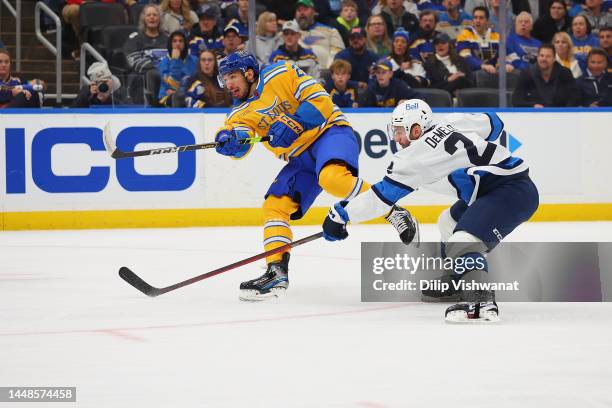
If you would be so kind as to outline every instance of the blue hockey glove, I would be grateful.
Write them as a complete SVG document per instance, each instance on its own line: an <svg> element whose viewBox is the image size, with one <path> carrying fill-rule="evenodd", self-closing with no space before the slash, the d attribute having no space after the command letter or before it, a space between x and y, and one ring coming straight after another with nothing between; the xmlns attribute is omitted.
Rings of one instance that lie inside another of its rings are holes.
<svg viewBox="0 0 612 408"><path fill-rule="evenodd" d="M346 225L349 220L348 214L344 208L348 202L346 200L333 205L330 210L323 224L323 232L325 240L332 241L343 240L348 237L348 233L346 229Z"/></svg>
<svg viewBox="0 0 612 408"><path fill-rule="evenodd" d="M215 137L215 142L221 143L215 148L217 152L223 155L230 156L236 156L240 153L249 148L249 144L240 144L238 140L241 140L234 131L230 130L223 129L218 132Z"/></svg>
<svg viewBox="0 0 612 408"><path fill-rule="evenodd" d="M304 127L300 123L294 116L283 114L271 125L267 134L270 138L269 144L273 147L281 147L285 148L290 146L299 136L304 131Z"/></svg>

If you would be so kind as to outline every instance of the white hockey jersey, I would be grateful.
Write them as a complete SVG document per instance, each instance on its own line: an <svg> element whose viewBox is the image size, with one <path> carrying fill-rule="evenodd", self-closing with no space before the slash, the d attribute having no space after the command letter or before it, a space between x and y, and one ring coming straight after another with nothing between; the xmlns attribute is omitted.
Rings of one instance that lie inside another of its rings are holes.
<svg viewBox="0 0 612 408"><path fill-rule="evenodd" d="M345 208L352 222L361 222L387 213L395 202L417 189L424 188L437 192L449 194L463 200L470 206L480 194L504 181L505 177L516 175L528 171L528 167L522 159L513 156L506 146L508 139L503 123L496 114L459 113L444 115L442 120L434 120L435 125L425 131L420 138L395 154L383 180L373 185L372 189L356 197Z"/></svg>

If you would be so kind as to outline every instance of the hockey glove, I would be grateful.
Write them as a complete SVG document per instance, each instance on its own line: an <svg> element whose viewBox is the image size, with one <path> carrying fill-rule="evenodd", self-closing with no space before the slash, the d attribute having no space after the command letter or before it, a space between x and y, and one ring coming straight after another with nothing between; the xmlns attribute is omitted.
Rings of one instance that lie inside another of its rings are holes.
<svg viewBox="0 0 612 408"><path fill-rule="evenodd" d="M236 135L236 133L232 130L221 129L216 135L214 141L220 144L216 148L217 152L223 155L230 156L238 156L249 148L249 144L242 144L238 141L242 140Z"/></svg>
<svg viewBox="0 0 612 408"><path fill-rule="evenodd" d="M348 237L348 233L346 229L346 225L349 220L348 214L344 208L348 202L346 200L333 205L330 210L323 224L323 232L325 240L332 241L343 240Z"/></svg>
<svg viewBox="0 0 612 408"><path fill-rule="evenodd" d="M270 138L269 144L273 147L279 147L286 148L292 145L293 143L300 135L304 130L303 126L294 115L283 114L271 125L267 134Z"/></svg>

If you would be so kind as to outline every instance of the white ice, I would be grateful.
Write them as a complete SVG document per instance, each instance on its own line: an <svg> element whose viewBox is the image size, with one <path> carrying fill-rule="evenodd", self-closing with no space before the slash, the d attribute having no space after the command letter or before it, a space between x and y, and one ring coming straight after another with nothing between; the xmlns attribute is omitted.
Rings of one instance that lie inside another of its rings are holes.
<svg viewBox="0 0 612 408"><path fill-rule="evenodd" d="M239 282L262 274L261 263L252 264L155 298L148 298L118 278L117 269L126 264L153 285L164 286L261 252L261 228L195 228L191 229L9 232L0 232L0 386L77 386L77 403L4 404L0 407L271 407L556 407L612 407L612 303L505 303L500 305L501 324L482 326L452 326L443 322L444 305L409 303L360 303L360 241L392 241L397 239L388 225L350 227L351 238L341 243L312 242L293 251L290 274L291 285L286 297L266 303L243 303L236 298ZM612 241L612 223L535 223L522 226L508 238L517 241ZM438 239L434 225L423 225L424 240ZM296 239L317 232L315 227L299 227L294 230Z"/></svg>

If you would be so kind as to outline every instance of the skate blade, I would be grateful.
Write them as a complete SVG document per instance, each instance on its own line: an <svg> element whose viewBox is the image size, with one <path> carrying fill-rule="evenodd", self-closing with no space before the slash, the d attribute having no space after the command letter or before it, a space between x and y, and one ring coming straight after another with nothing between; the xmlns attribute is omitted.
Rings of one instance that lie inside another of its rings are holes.
<svg viewBox="0 0 612 408"><path fill-rule="evenodd" d="M261 293L256 290L240 290L239 299L246 302L256 302L265 301L277 298L283 296L287 290L284 288L272 288L269 292L265 293Z"/></svg>
<svg viewBox="0 0 612 408"><path fill-rule="evenodd" d="M467 313L464 311L453 311L448 314L445 318L445 322L452 324L476 324L491 323L495 323L500 321L498 314L494 312L488 311L481 312L479 318L469 318Z"/></svg>

